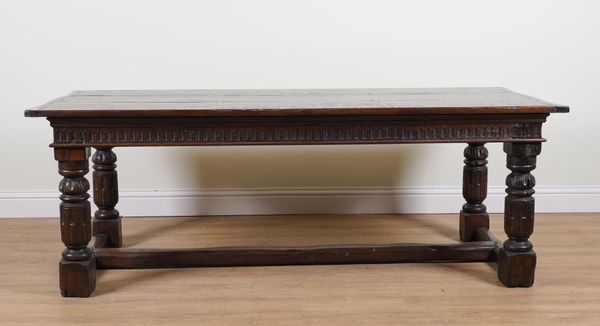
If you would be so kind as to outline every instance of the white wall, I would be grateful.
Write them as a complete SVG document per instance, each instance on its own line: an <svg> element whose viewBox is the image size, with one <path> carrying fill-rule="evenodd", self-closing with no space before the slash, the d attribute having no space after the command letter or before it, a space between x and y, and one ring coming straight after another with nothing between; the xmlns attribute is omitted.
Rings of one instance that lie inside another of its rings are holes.
<svg viewBox="0 0 600 326"><path fill-rule="evenodd" d="M535 173L541 193L547 188L591 194L595 201L587 210L600 209L600 149L600 112L600 1L256 1L4 1L0 2L0 125L2 157L0 164L0 203L13 208L31 209L36 203L27 204L28 193L37 192L53 196L59 179L50 149L51 131L45 119L23 119L23 110L78 89L263 88L300 88L502 86L571 107L572 113L551 116L543 131L547 139ZM125 191L243 189L251 188L336 189L375 189L460 187L463 145L406 146L256 147L117 149L121 188ZM506 172L500 145L490 145L490 185L501 190ZM40 208L35 214L56 215L55 209ZM564 201L561 210L577 210L573 202Z"/></svg>

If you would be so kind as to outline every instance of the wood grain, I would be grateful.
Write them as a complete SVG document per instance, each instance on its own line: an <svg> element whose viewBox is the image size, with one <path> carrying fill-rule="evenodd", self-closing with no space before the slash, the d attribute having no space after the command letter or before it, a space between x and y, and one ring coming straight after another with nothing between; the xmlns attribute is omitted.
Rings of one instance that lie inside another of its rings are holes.
<svg viewBox="0 0 600 326"><path fill-rule="evenodd" d="M485 263L459 264L402 264L214 268L152 270L120 270L100 271L97 290L88 300L61 298L57 290L58 270L55 259L62 246L57 229L58 219L0 219L0 256L4 258L0 266L0 325L162 325L166 323L176 325L315 325L396 325L400 323L414 325L599 325L600 316L600 214L538 214L533 238L539 257L535 286L528 289L507 289L500 284L493 266ZM179 247L291 245L305 245L347 243L432 242L458 241L456 214L446 215L278 216L123 219L125 246L142 247ZM502 234L503 216L491 214L491 229L498 235Z"/></svg>
<svg viewBox="0 0 600 326"><path fill-rule="evenodd" d="M317 246L283 247L266 246L262 247L231 247L191 249L116 249L96 248L95 254L97 261L98 269L124 269L202 267L264 266L343 264L441 262L482 262L495 261L495 253L499 247L491 241L454 244L406 244L364 245L366 244Z"/></svg>
<svg viewBox="0 0 600 326"><path fill-rule="evenodd" d="M212 116L302 116L377 115L434 114L483 114L568 112L569 107L554 104L513 92L504 88L418 88L396 89L324 89L312 90L308 89L284 90L149 90L77 91L25 112L25 116L70 117L122 117L126 116L145 117L187 116L191 117Z"/></svg>

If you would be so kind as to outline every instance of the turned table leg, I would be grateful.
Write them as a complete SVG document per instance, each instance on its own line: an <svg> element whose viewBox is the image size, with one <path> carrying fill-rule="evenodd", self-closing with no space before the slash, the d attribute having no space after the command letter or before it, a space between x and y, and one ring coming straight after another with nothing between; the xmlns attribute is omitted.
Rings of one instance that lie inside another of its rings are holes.
<svg viewBox="0 0 600 326"><path fill-rule="evenodd" d="M96 262L92 248L88 247L91 237L91 215L88 190L90 185L84 175L88 172L89 149L83 148L73 148L66 149L56 148L54 152L59 168L59 172L63 177L59 185L59 189L61 193L60 218L61 238L66 247L62 253L62 258L59 265L59 279L61 294L67 297L89 297L95 288L95 282Z"/></svg>
<svg viewBox="0 0 600 326"><path fill-rule="evenodd" d="M507 154L507 166L511 171L506 180L506 190L504 220L504 228L508 238L504 243L498 254L498 273L500 281L508 287L529 287L533 285L536 262L536 255L532 243L528 240L533 232L534 224L534 195L535 177L529 173L536 167L536 157L541 151L541 143L504 143L504 150Z"/></svg>
<svg viewBox="0 0 600 326"><path fill-rule="evenodd" d="M115 163L117 159L116 155L111 148L97 148L92 157L94 171L93 174L93 181L94 201L98 208L94 215L93 230L93 234L104 234L107 238L106 247L122 247L121 218L119 212L115 207L119 199L117 173Z"/></svg>
<svg viewBox="0 0 600 326"><path fill-rule="evenodd" d="M489 228L489 216L483 203L487 195L487 162L488 152L483 143L469 143L464 151L465 163L463 170L463 196L466 201L460 213L459 233L462 241L472 241L478 227Z"/></svg>

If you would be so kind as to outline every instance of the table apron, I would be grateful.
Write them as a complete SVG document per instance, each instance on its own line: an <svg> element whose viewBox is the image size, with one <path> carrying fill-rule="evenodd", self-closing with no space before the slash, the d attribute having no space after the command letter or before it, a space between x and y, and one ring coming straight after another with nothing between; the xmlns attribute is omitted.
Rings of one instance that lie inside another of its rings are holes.
<svg viewBox="0 0 600 326"><path fill-rule="evenodd" d="M329 117L325 116L305 117L211 117L197 118L187 117L159 118L132 118L126 117L104 118L48 118L54 130L54 141L50 146L57 147L183 146L238 145L289 145L334 144L456 143L517 142L540 142L545 141L540 132L548 114L499 114L497 115L445 115L413 116L341 116Z"/></svg>

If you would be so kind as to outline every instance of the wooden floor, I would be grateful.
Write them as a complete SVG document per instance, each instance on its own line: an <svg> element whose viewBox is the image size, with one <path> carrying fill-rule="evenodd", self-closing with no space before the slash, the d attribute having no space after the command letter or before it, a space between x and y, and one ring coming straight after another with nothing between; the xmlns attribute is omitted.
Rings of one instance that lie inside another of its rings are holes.
<svg viewBox="0 0 600 326"><path fill-rule="evenodd" d="M530 289L506 289L496 279L495 265L483 263L457 264L407 264L218 268L166 270L115 270L99 272L97 289L93 297L87 299L61 298L58 289L57 265L62 247L56 219L0 219L0 325L221 325L225 324L332 325L338 324L387 325L512 325L600 325L600 214L538 214L533 242L539 257L536 284ZM235 245L295 245L351 243L432 242L457 242L458 217L454 215L401 215L335 216L311 216L200 217L196 218L126 218L123 225L125 245L136 247L197 247ZM502 239L502 217L495 214L492 218L492 230Z"/></svg>

